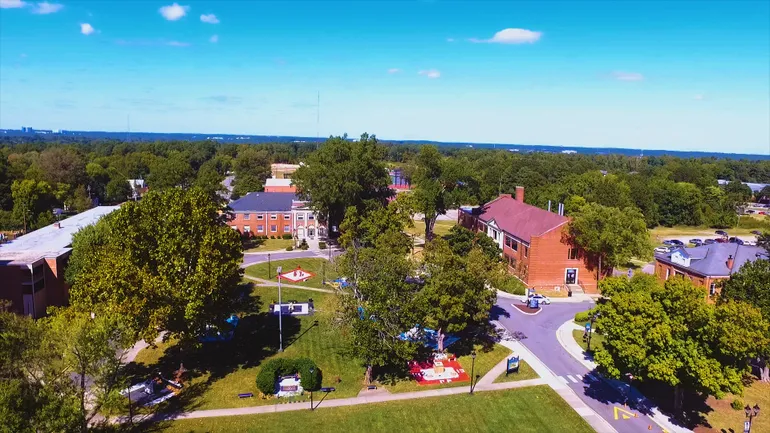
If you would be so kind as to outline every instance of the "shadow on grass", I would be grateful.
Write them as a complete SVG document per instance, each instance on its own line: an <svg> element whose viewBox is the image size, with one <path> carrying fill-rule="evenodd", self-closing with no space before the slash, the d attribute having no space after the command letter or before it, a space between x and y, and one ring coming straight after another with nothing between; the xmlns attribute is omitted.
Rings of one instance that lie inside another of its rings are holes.
<svg viewBox="0 0 770 433"><path fill-rule="evenodd" d="M236 310L241 318L231 341L200 343L196 341L186 341L171 345L167 348L156 364L148 365L133 363L127 365L125 371L131 382L135 384L145 380L159 372L166 378L172 379L182 363L186 369L184 390L178 397L158 406L154 413L172 413L178 411L190 411L198 409L200 398L208 389L212 383L241 368L250 368L258 365L265 359L277 353L279 348L279 332L278 317L263 310L264 301L258 296L240 296ZM282 333L285 347L294 342L310 329L300 334L301 322L295 317L285 315L282 319ZM245 293L251 293L252 284L243 284L238 288ZM209 375L205 381L195 381L204 375ZM242 390L233 389L233 395Z"/></svg>

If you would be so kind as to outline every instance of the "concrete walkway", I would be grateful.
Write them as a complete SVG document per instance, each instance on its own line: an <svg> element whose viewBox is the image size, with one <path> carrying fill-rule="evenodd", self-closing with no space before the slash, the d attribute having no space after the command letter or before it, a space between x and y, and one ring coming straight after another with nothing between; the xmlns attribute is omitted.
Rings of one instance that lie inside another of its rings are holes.
<svg viewBox="0 0 770 433"><path fill-rule="evenodd" d="M638 401L645 401L647 406L651 408L651 413L649 416L654 422L667 431L671 433L686 433L692 431L688 429L674 424L661 411L651 403L647 401L646 397L633 387L623 382L608 379L598 374L595 375L600 378L609 385L628 395L632 398ZM578 330L583 331L584 327L577 324L570 320L563 323L557 330L557 339L565 351L590 370L595 370L597 366L590 354L586 354L582 348L575 340L572 334L573 330Z"/></svg>
<svg viewBox="0 0 770 433"><path fill-rule="evenodd" d="M299 289L318 292L327 293L335 293L335 291L330 289L325 289L309 287L298 285L289 284L281 283L281 287ZM247 275L242 276L249 280L253 281L258 282L257 286L266 287L278 287L278 281L271 281L258 278Z"/></svg>
<svg viewBox="0 0 770 433"><path fill-rule="evenodd" d="M549 297L552 303L573 303L590 302L594 302L594 296L583 293L579 294L575 294L574 296L570 297L559 298L555 297ZM515 302L520 302L527 299L527 295L517 295L509 293L499 290L497 290L497 297L502 298L509 299Z"/></svg>

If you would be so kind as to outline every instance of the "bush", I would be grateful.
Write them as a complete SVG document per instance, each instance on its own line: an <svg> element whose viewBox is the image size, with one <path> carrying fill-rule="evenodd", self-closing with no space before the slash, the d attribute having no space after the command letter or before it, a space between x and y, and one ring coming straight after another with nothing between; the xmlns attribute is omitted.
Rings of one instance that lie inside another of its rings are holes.
<svg viewBox="0 0 770 433"><path fill-rule="evenodd" d="M293 249L293 245L292 247L291 245L287 247L286 250L287 251L293 251L294 247Z"/></svg>
<svg viewBox="0 0 770 433"><path fill-rule="evenodd" d="M322 241L319 241L319 249L326 249L327 247L327 246L326 242Z"/></svg>
<svg viewBox="0 0 770 433"><path fill-rule="evenodd" d="M282 234L282 239L286 240L290 240L294 237L290 234L284 234L283 236Z"/></svg>
<svg viewBox="0 0 770 433"><path fill-rule="evenodd" d="M742 410L744 407L744 403L741 399L737 398L732 401L731 406L734 410Z"/></svg>
<svg viewBox="0 0 770 433"><path fill-rule="evenodd" d="M311 359L307 358L290 359L286 358L278 358L267 361L262 367L256 378L256 386L264 395L275 394L276 382L280 376L284 376L299 373L300 377L300 383L305 390L316 390L320 387L322 380L322 372ZM309 372L312 367L314 370L312 374Z"/></svg>
<svg viewBox="0 0 770 433"><path fill-rule="evenodd" d="M590 321L590 310L588 311L582 311L575 314L574 319L577 322L586 322Z"/></svg>
<svg viewBox="0 0 770 433"><path fill-rule="evenodd" d="M303 239L300 244L299 247L301 250L307 250L309 247L306 240L304 239Z"/></svg>

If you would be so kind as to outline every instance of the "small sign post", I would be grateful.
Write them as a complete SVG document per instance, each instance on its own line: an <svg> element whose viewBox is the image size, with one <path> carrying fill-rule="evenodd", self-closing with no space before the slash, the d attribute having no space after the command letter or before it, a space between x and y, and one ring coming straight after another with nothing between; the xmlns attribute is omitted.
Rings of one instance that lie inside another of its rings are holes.
<svg viewBox="0 0 770 433"><path fill-rule="evenodd" d="M743 433L750 433L751 427L751 423L750 421L746 421L745 420L744 425Z"/></svg>
<svg viewBox="0 0 770 433"><path fill-rule="evenodd" d="M510 372L514 371L518 373L519 371L520 358L518 355L514 354L511 358L508 358L507 363L506 377Z"/></svg>

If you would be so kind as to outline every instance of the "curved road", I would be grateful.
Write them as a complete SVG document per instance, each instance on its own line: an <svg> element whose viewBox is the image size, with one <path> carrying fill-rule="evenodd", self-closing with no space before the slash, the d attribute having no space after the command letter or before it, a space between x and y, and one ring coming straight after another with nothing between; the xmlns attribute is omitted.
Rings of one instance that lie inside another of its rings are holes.
<svg viewBox="0 0 770 433"><path fill-rule="evenodd" d="M569 386L583 402L611 424L620 433L647 433L651 431L660 432L666 431L645 415L650 409L643 407L624 407L626 399L622 393L601 379L563 349L556 336L557 329L566 321L574 318L575 313L589 309L595 304L591 302L573 303L555 303L543 307L537 315L527 315L512 305L522 301L499 297L496 306L497 320L548 367L558 379ZM652 425L652 430L647 429Z"/></svg>
<svg viewBox="0 0 770 433"><path fill-rule="evenodd" d="M329 258L330 252L332 258L336 257L342 253L340 250L336 249L328 250L313 251L309 250L301 251L279 251L274 253L270 253L270 260L273 261L301 258ZM266 263L268 260L268 253L245 253L241 267L244 268L257 263Z"/></svg>

